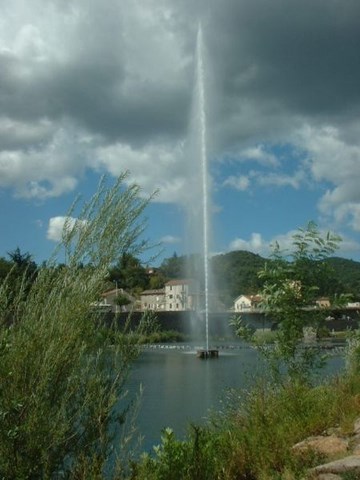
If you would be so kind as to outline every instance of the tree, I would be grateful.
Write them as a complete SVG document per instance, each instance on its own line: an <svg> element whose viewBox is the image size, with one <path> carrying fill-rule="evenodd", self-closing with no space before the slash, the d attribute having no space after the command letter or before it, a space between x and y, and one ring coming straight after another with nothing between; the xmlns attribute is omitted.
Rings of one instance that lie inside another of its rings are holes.
<svg viewBox="0 0 360 480"><path fill-rule="evenodd" d="M2 257L0 257L0 282L7 277L8 273L9 274L12 267L12 263L8 260Z"/></svg>
<svg viewBox="0 0 360 480"><path fill-rule="evenodd" d="M26 268L30 265L36 266L37 265L33 262L31 254L29 252L21 253L21 251L19 247L17 247L14 251L8 252L8 255L13 263L17 265L20 268Z"/></svg>
<svg viewBox="0 0 360 480"><path fill-rule="evenodd" d="M164 288L166 281L164 277L161 273L155 273L155 274L150 276L149 283L149 288L152 289L159 289Z"/></svg>
<svg viewBox="0 0 360 480"><path fill-rule="evenodd" d="M160 267L160 272L165 278L170 279L176 279L183 278L186 274L186 257L182 256L178 256L175 251L173 256L164 260Z"/></svg>
<svg viewBox="0 0 360 480"><path fill-rule="evenodd" d="M29 252L22 253L19 247L14 250L7 253L14 267L14 275L18 277L25 276L28 281L30 282L34 280L36 275L37 269L37 264L33 261L32 256Z"/></svg>
<svg viewBox="0 0 360 480"><path fill-rule="evenodd" d="M304 344L304 331L309 328L318 337L329 313L326 309L315 308L315 302L319 295L320 289L333 274L328 264L325 260L336 250L341 239L336 235L329 233L322 235L314 222L310 222L305 229L300 228L293 238L292 248L286 252L282 251L277 243L274 246L272 258L259 273L264 285L261 292L262 300L261 306L265 313L275 321L277 325L274 347L261 349L271 363L273 373L279 378L284 365L291 379L307 380L311 371L315 368L322 365L322 356L318 343ZM252 338L246 327L239 318L235 323L239 334L248 339ZM342 297L340 293L338 302Z"/></svg>
<svg viewBox="0 0 360 480"><path fill-rule="evenodd" d="M211 259L211 265L216 281L218 292L227 306L232 306L235 298L242 294L257 294L261 288L263 283L257 274L264 266L266 260L254 253L243 251L234 251L216 256Z"/></svg>
<svg viewBox="0 0 360 480"><path fill-rule="evenodd" d="M147 288L149 280L145 267L143 267L139 259L129 252L124 252L118 260L116 264L110 269L109 278L111 281L116 282L118 287L133 293L136 290L143 290Z"/></svg>
<svg viewBox="0 0 360 480"><path fill-rule="evenodd" d="M13 304L13 299L17 297L20 293L24 301L29 293L32 284L35 281L38 269L37 264L33 261L30 252L22 253L19 247L7 254L11 260L2 262L4 283L2 287L7 289L6 303L2 305L3 309L7 312L6 317L7 315L8 322L12 322L14 311L17 307Z"/></svg>
<svg viewBox="0 0 360 480"><path fill-rule="evenodd" d="M121 293L116 296L115 301L116 305L120 306L120 307L128 305L131 303L131 299L126 295Z"/></svg>
<svg viewBox="0 0 360 480"><path fill-rule="evenodd" d="M138 254L147 246L140 238L145 226L140 217L149 200L140 198L138 186L124 187L124 174L108 189L103 179L98 191L90 202L84 205L75 224L65 225L62 240L53 256L41 268L26 297L19 291L13 300L15 308L13 325L8 326L5 320L5 312L0 309L0 477L11 480L64 478L77 479L101 478L105 465L109 470L109 479L121 470L120 446L114 452L113 445L122 428L124 442L128 437L125 428L129 406L124 395L124 385L131 362L138 352L132 335L127 335L117 329L115 324L105 329L100 312L92 307L103 287L109 267L124 251ZM57 252L65 250L68 265L57 268ZM0 306L6 303L9 291L5 282L0 287ZM116 460L114 469L108 468L110 455ZM92 268L79 268L81 263Z"/></svg>

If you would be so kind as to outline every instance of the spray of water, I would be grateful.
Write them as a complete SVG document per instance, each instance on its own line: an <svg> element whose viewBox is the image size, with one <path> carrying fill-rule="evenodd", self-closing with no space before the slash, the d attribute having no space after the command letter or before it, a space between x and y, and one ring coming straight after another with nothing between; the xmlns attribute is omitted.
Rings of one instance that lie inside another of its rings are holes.
<svg viewBox="0 0 360 480"><path fill-rule="evenodd" d="M197 50L196 54L197 66L197 78L199 126L200 142L201 171L202 183L202 199L203 203L202 207L203 231L203 250L204 272L204 289L205 303L204 307L205 317L205 329L206 351L209 351L209 250L209 239L208 212L209 208L208 189L208 175L207 154L206 131L205 84L203 45L202 28L200 23L198 30L197 37Z"/></svg>

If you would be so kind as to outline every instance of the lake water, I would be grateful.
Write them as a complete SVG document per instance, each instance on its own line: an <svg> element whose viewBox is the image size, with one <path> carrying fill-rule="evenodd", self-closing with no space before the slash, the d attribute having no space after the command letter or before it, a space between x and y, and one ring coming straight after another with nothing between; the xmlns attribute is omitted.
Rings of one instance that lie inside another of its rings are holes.
<svg viewBox="0 0 360 480"><path fill-rule="evenodd" d="M244 343L238 343L231 346L226 344L220 350L219 358L204 360L197 358L195 348L179 344L175 345L144 349L132 368L132 372L128 384L129 393L133 394L139 390L139 385L142 384L143 390L141 404L137 420L139 430L144 439L141 445L141 451L151 452L153 446L160 443L161 430L170 426L180 438L185 435L190 422L203 423L209 416L210 410L222 408L222 401L230 388L245 388L254 383L254 379L261 374L263 367L256 351ZM325 372L326 375L340 370L343 365L343 359L339 355L329 359Z"/></svg>

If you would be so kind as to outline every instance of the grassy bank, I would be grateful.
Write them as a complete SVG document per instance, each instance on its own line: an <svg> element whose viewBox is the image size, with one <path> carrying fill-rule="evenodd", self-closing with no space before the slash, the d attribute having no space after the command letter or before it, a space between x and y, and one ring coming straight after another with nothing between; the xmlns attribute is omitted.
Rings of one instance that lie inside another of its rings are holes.
<svg viewBox="0 0 360 480"><path fill-rule="evenodd" d="M360 379L357 373L336 378L322 385L315 387L291 383L275 387L263 382L257 385L252 391L244 393L235 392L229 393L227 409L224 413L216 413L207 427L191 426L186 440L178 440L170 429L164 430L160 446L155 447L153 456L144 455L138 463L133 465L132 480L171 480L175 478L187 480L231 480L235 479L258 480L282 479L287 480L302 478L306 470L321 460L318 455L308 453L299 457L292 452L291 447L296 443L311 435L319 435L329 428L338 426L344 435L351 430L353 422L360 412Z"/></svg>

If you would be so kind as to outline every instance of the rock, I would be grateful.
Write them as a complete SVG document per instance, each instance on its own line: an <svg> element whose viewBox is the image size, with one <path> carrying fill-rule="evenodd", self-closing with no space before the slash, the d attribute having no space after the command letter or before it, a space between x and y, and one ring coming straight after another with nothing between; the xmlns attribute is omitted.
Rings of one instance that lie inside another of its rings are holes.
<svg viewBox="0 0 360 480"><path fill-rule="evenodd" d="M325 431L323 435L329 436L333 435L340 436L341 434L341 428L339 427L330 427Z"/></svg>
<svg viewBox="0 0 360 480"><path fill-rule="evenodd" d="M346 474L353 478L360 478L360 417L354 421L353 428L353 432L345 438L341 436L341 431L339 426L328 428L322 436L310 437L299 443L293 446L293 452L299 454L311 450L327 457L332 457L337 459L310 469L307 478L314 480L337 480L345 478Z"/></svg>
<svg viewBox="0 0 360 480"><path fill-rule="evenodd" d="M360 434L360 418L358 418L354 421L354 425L353 430L355 435L358 434Z"/></svg>
<svg viewBox="0 0 360 480"><path fill-rule="evenodd" d="M357 434L350 438L350 449L352 450L353 454L355 454L359 455L360 453L360 433Z"/></svg>
<svg viewBox="0 0 360 480"><path fill-rule="evenodd" d="M322 436L310 437L292 447L295 453L302 453L308 450L312 450L324 455L328 457L342 454L346 453L350 442L346 439L340 438L334 435L329 436Z"/></svg>
<svg viewBox="0 0 360 480"><path fill-rule="evenodd" d="M352 450L352 454L355 455L359 455L360 457L360 444L357 444L353 446Z"/></svg>
<svg viewBox="0 0 360 480"><path fill-rule="evenodd" d="M310 471L316 474L341 474L347 472L356 473L360 473L360 456L356 455L352 455L347 457L315 467Z"/></svg>

